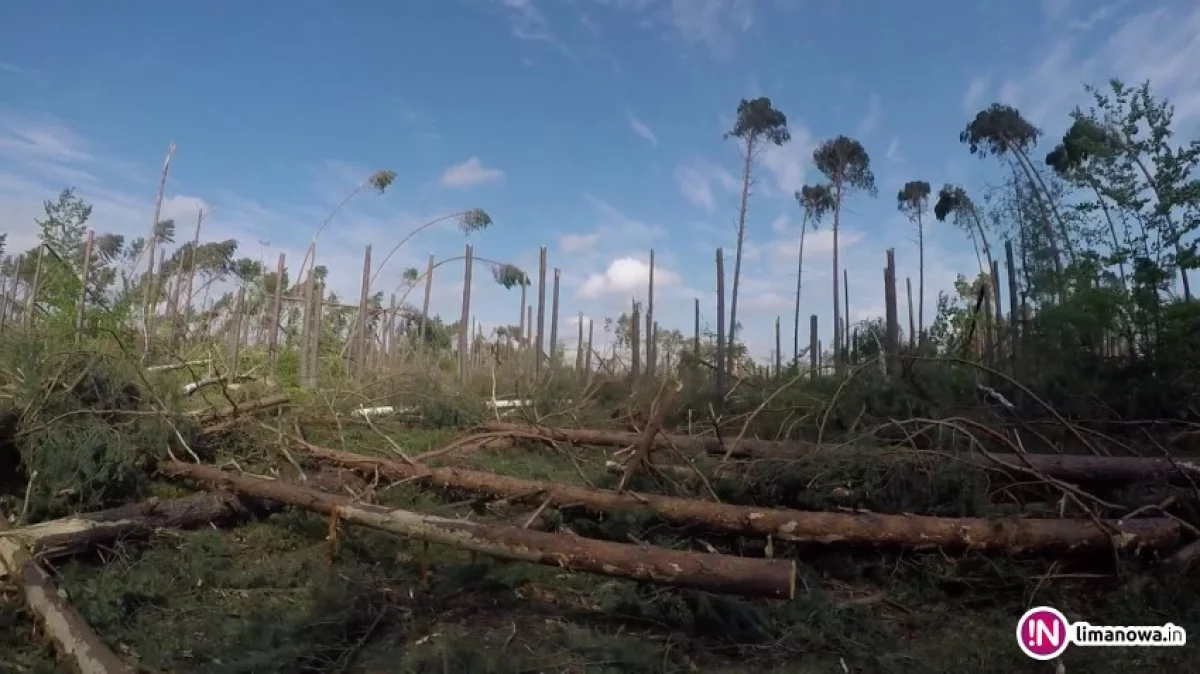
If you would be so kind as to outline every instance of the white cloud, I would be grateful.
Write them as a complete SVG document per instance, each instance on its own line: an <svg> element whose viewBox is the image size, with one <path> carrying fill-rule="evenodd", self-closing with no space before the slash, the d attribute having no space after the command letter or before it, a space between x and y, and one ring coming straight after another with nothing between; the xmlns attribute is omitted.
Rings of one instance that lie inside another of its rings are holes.
<svg viewBox="0 0 1200 674"><path fill-rule="evenodd" d="M690 163L677 166L674 173L675 179L680 188L682 194L687 201L702 208L711 213L716 209L717 197L714 192L714 188L719 188L730 194L737 194L740 189L740 180L723 168L705 160L697 160Z"/></svg>
<svg viewBox="0 0 1200 674"><path fill-rule="evenodd" d="M774 184L763 183L760 188L765 196L792 199L795 191L799 190L804 184L807 167L810 164L815 143L808 129L802 125L794 122L790 124L792 140L783 146L769 145L763 150L760 161L762 165L774 178Z"/></svg>
<svg viewBox="0 0 1200 674"><path fill-rule="evenodd" d="M62 121L50 116L38 116L28 119L8 114L0 114L0 154L21 161L78 162L86 162L93 158L87 142Z"/></svg>
<svg viewBox="0 0 1200 674"><path fill-rule="evenodd" d="M678 166L675 171L675 177L682 194L687 201L703 208L710 213L715 209L716 201L709 178L692 166Z"/></svg>
<svg viewBox="0 0 1200 674"><path fill-rule="evenodd" d="M608 295L644 295L648 288L650 268L648 262L629 256L613 259L604 272L593 274L587 278L578 291L580 298L595 299ZM655 277L656 293L658 288L678 284L680 280L679 274L655 264Z"/></svg>
<svg viewBox="0 0 1200 674"><path fill-rule="evenodd" d="M497 0L501 5L510 10L511 30L514 36L524 40L553 40L554 36L550 29L549 22L531 0Z"/></svg>
<svg viewBox="0 0 1200 674"><path fill-rule="evenodd" d="M986 78L980 77L972 78L962 98L960 106L964 114L972 115L976 113L984 103L984 99L987 94L988 88L988 82Z"/></svg>
<svg viewBox="0 0 1200 674"><path fill-rule="evenodd" d="M894 162L899 162L903 159L900 153L900 141L898 136L893 136L885 152L885 159Z"/></svg>
<svg viewBox="0 0 1200 674"><path fill-rule="evenodd" d="M724 57L732 53L738 38L746 33L755 23L755 8L757 3L752 0L592 0L597 4L630 11L638 17L637 25L642 28L667 27L664 37L687 44L704 46L713 56Z"/></svg>
<svg viewBox="0 0 1200 674"><path fill-rule="evenodd" d="M632 130L638 135L653 145L658 146L658 139L650 127L640 119L634 115L632 111L627 111L628 121Z"/></svg>
<svg viewBox="0 0 1200 674"><path fill-rule="evenodd" d="M591 250L598 242L601 235L597 232L586 234L568 234L564 235L560 238L559 245L560 250L566 253L571 253Z"/></svg>
<svg viewBox="0 0 1200 674"><path fill-rule="evenodd" d="M1045 17L1050 20L1054 20L1063 16L1070 8L1071 0L1041 0L1041 5L1042 11Z"/></svg>
<svg viewBox="0 0 1200 674"><path fill-rule="evenodd" d="M1092 9L1090 13L1085 16L1071 19L1068 23L1068 29L1080 33L1085 33L1091 30L1098 25L1113 17L1116 11L1116 6L1112 5L1107 5Z"/></svg>
<svg viewBox="0 0 1200 674"><path fill-rule="evenodd" d="M868 101L868 107L864 117L860 122L856 130L856 134L860 140L870 136L878 127L882 119L883 114L881 97L877 94L871 94Z"/></svg>
<svg viewBox="0 0 1200 674"><path fill-rule="evenodd" d="M717 50L729 48L730 35L748 30L755 20L750 0L671 0L670 5L671 21L676 31L686 40L704 43Z"/></svg>
<svg viewBox="0 0 1200 674"><path fill-rule="evenodd" d="M502 170L486 167L478 157L472 157L463 163L447 168L440 177L440 183L443 187L456 188L467 188L503 179L505 174Z"/></svg>
<svg viewBox="0 0 1200 674"><path fill-rule="evenodd" d="M1087 48L1077 35L1066 35L1050 46L1027 74L1007 79L1000 88L1000 100L1020 108L1022 113L1034 124L1055 126L1049 132L1068 125L1067 114L1074 105L1090 105L1089 97L1083 90L1083 82L1102 85L1113 76L1133 85L1149 79L1157 95L1169 97L1176 106L1176 121L1183 128L1200 122L1200 70L1193 65L1200 62L1200 6L1185 3L1177 6L1148 9L1121 22L1120 27L1093 48Z"/></svg>

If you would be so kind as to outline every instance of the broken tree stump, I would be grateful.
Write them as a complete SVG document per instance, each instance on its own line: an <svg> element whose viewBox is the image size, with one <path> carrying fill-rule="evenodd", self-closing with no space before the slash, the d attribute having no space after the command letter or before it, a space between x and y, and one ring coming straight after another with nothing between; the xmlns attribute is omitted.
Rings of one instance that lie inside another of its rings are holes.
<svg viewBox="0 0 1200 674"><path fill-rule="evenodd" d="M588 487L517 478L491 473L453 468L429 468L303 444L297 448L312 457L350 469L367 477L376 475L394 480L421 478L434 486L484 493L500 498L515 498L532 495L549 500L552 506L575 504L600 513L642 509L674 525L699 525L711 531L741 535L772 536L779 540L810 543L840 543L860 545L900 545L913 548L966 548L1013 554L1035 551L1045 553L1088 552L1116 547L1123 550L1173 547L1182 533L1178 522L1166 517L1103 522L1103 530L1091 519L1018 519L946 518L927 516L805 511L725 504L645 493L624 493Z"/></svg>
<svg viewBox="0 0 1200 674"><path fill-rule="evenodd" d="M245 495L277 501L295 507L330 515L341 520L425 541L502 558L559 567L570 570L663 585L741 596L792 599L795 592L795 562L788 560L745 558L719 554L678 551L651 546L626 544L439 517L358 502L353 499L284 482L228 473L214 467L168 461L158 464L159 473L170 478L192 480L210 489L222 489Z"/></svg>

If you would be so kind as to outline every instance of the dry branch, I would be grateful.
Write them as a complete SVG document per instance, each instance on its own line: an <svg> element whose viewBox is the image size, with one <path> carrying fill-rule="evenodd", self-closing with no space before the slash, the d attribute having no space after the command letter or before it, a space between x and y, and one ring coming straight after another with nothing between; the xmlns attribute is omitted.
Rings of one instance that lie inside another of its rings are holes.
<svg viewBox="0 0 1200 674"><path fill-rule="evenodd" d="M840 543L864 545L900 545L916 548L942 547L979 549L1014 554L1026 552L1075 552L1107 549L1115 543L1121 549L1172 547L1180 537L1180 525L1173 519L1161 518L1103 522L1115 533L1114 540L1092 520L1066 519L1019 519L943 518L926 516L815 512L733 505L643 493L625 493L454 468L425 468L305 444L299 448L313 457L370 476L376 475L394 480L422 477L436 487L473 491L509 499L536 494L557 507L573 503L597 512L643 509L675 525L699 525L711 531L743 535L772 536L780 540L811 543Z"/></svg>
<svg viewBox="0 0 1200 674"><path fill-rule="evenodd" d="M134 669L129 666L107 647L86 622L59 592L51 577L37 562L26 547L14 537L0 536L0 571L22 589L28 607L41 623L44 633L53 643L60 657L68 662L73 671L88 674L132 673ZM6 517L0 512L0 532L7 532L9 528Z"/></svg>
<svg viewBox="0 0 1200 674"><path fill-rule="evenodd" d="M285 394L276 394L229 406L205 413L200 413L196 415L204 425L203 432L210 434L220 432L225 430L239 422L244 416L266 410L277 408L289 402L289 397Z"/></svg>
<svg viewBox="0 0 1200 674"><path fill-rule="evenodd" d="M671 404L681 390L681 383L677 382L668 387L665 382L655 401L650 420L642 432L635 451L625 463L625 469L620 480L618 491L624 491L630 480L642 464L649 461L649 456L654 445L655 440L662 428L663 423Z"/></svg>
<svg viewBox="0 0 1200 674"><path fill-rule="evenodd" d="M159 472L167 477L191 479L210 489L225 489L235 493L273 500L384 531L501 558L560 567L571 570L664 585L753 597L793 598L795 589L795 564L791 561L734 557L715 554L689 552L611 542L534 531L511 526L498 526L426 515L357 502L349 498L283 482L227 473L213 467L170 461L159 464Z"/></svg>
<svg viewBox="0 0 1200 674"><path fill-rule="evenodd" d="M1184 479L1189 476L1200 479L1200 465L1187 461L1172 461L1165 458L1115 457L1084 455L1032 454L1019 455L1014 453L990 454L994 461L980 454L961 453L957 457L962 461L984 468L1006 472L1006 466L1011 466L1013 471L1028 473L1029 468L1051 477L1078 484L1128 483L1150 481L1163 478ZM489 433L518 432L526 437L535 434L543 439L580 445L624 447L637 444L642 436L638 433L610 430L553 428L506 422L490 422L484 426ZM817 445L809 443L743 439L732 456L759 459L795 459L814 452ZM672 444L681 451L719 455L726 451L717 438L659 433L655 441L655 448L668 448Z"/></svg>

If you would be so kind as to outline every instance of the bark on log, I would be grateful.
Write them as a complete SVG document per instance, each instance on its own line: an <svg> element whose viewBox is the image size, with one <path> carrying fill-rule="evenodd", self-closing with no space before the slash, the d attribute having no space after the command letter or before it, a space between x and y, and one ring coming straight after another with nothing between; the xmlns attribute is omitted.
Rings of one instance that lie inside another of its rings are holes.
<svg viewBox="0 0 1200 674"><path fill-rule="evenodd" d="M571 571L585 572L655 584L696 589L722 594L791 599L795 591L795 562L788 560L746 558L707 553L698 553L604 541L438 517L378 506L276 480L268 480L227 473L213 467L170 461L159 464L158 471L167 477L191 479L210 488L224 489L326 514L336 515L339 519L404 536L507 559L561 567Z"/></svg>
<svg viewBox="0 0 1200 674"><path fill-rule="evenodd" d="M992 454L994 461L981 454L960 454L960 460L982 468L1009 473L1029 468L1054 478L1078 484L1114 484L1153 481L1165 478L1187 482L1188 477L1200 480L1200 465L1192 461L1171 461L1165 458L1111 457L1084 455L1034 454ZM527 436L533 432L552 441L584 445L625 447L637 443L641 435L630 432L605 430L552 428L505 422L492 422L485 425L487 432L519 432ZM782 442L751 439L744 439L731 455L740 458L784 460L801 456L814 450L814 444L801 442ZM654 443L658 449L673 445L681 451L719 455L725 452L717 438L667 434L659 434Z"/></svg>
<svg viewBox="0 0 1200 674"><path fill-rule="evenodd" d="M183 498L161 501L153 500L39 523L0 533L0 537L14 540L41 558L55 558L78 554L101 544L108 544L119 539L145 538L164 528L187 529L208 525L227 525L245 518L251 514L262 514L279 509L280 504L258 500L243 500L232 494L205 492Z"/></svg>
<svg viewBox="0 0 1200 674"><path fill-rule="evenodd" d="M11 581L22 589L27 606L40 622L44 633L53 643L60 657L67 662L73 671L85 674L131 674L135 671L106 646L81 616L60 594L51 577L35 560L28 549L14 537L0 536L0 569ZM6 518L0 512L0 532L6 533L10 530Z"/></svg>
<svg viewBox="0 0 1200 674"><path fill-rule="evenodd" d="M641 493L625 493L454 468L426 468L304 444L299 450L321 460L350 469L365 476L379 475L396 481L424 475L429 485L478 492L502 498L529 496L549 500L552 506L575 504L601 513L643 508L663 520L678 525L698 525L712 531L743 535L770 535L780 540L810 543L839 543L863 545L900 545L919 549L937 547L977 549L1014 554L1028 552L1069 553L1106 549L1115 544L1119 549L1164 548L1175 545L1180 536L1180 524L1166 517L1104 522L1116 534L1111 538L1090 519L1010 519L998 520L862 513L816 512L734 505Z"/></svg>

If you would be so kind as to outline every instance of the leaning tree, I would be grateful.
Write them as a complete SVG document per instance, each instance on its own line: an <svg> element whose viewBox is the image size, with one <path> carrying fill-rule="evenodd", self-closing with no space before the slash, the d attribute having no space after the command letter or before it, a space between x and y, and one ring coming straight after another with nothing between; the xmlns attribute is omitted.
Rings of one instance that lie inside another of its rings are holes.
<svg viewBox="0 0 1200 674"><path fill-rule="evenodd" d="M1065 246L1071 263L1075 254L1065 220L1054 206L1051 194L1041 175L1030 159L1029 152L1036 144L1042 132L1025 119L1017 109L1000 103L994 103L987 108L979 112L960 134L960 141L967 146L972 154L1011 159L1029 183L1034 186L1034 201L1040 213L1043 235L1049 245L1056 273L1061 277L1063 266L1060 246ZM1054 228L1055 221L1059 231L1055 235Z"/></svg>
<svg viewBox="0 0 1200 674"><path fill-rule="evenodd" d="M983 223L976 206L964 188L951 184L945 184L939 191L937 200L933 208L933 214L938 222L943 222L953 214L954 224L967 233L973 244L979 267L980 274L988 273L993 266L993 258ZM985 270L980 254L980 246L988 263Z"/></svg>
<svg viewBox="0 0 1200 674"><path fill-rule="evenodd" d="M1112 160L1120 150L1120 140L1109 130L1087 117L1076 111L1075 120L1063 137L1062 142L1047 154L1045 162L1058 176L1070 184L1088 188L1095 195L1094 207L1091 203L1080 204L1085 208L1098 207L1103 213L1112 245L1112 258L1118 265L1122 287L1128 287L1125 260L1128 255L1127 246L1123 245L1117 231L1116 224L1102 185L1097 175L1098 166Z"/></svg>

